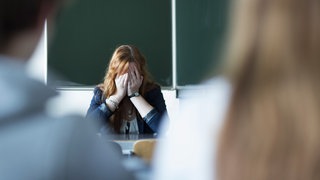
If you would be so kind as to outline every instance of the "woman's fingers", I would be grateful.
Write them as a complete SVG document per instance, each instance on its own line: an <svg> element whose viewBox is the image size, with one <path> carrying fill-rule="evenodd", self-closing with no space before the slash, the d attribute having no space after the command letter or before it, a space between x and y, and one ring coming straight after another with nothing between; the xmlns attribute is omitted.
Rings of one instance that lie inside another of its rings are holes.
<svg viewBox="0 0 320 180"><path fill-rule="evenodd" d="M133 66L133 70L136 78L137 80L140 76L140 74L136 66Z"/></svg>
<svg viewBox="0 0 320 180"><path fill-rule="evenodd" d="M121 81L120 79L122 86L122 87L126 87L127 86L128 78L128 74L126 73L122 75L121 76Z"/></svg>
<svg viewBox="0 0 320 180"><path fill-rule="evenodd" d="M127 86L128 78L128 73L125 73L125 74L118 76L117 76L115 80L116 84L118 84L122 87L126 87Z"/></svg>
<svg viewBox="0 0 320 180"><path fill-rule="evenodd" d="M130 63L128 72L130 75L130 79L136 80L137 79L140 77L140 74L135 64L134 63Z"/></svg>
<svg viewBox="0 0 320 180"><path fill-rule="evenodd" d="M128 73L125 73L123 77L123 86L126 87L127 87L128 81Z"/></svg>
<svg viewBox="0 0 320 180"><path fill-rule="evenodd" d="M129 95L135 92L138 92L142 83L143 79L143 76L141 76L139 71L138 70L137 65L136 67L135 63L130 63L128 71L128 92L127 90L128 95Z"/></svg>
<svg viewBox="0 0 320 180"><path fill-rule="evenodd" d="M115 94L118 98L120 100L125 96L127 92L128 80L128 73L125 73L125 74L117 76L115 79L116 87L116 92Z"/></svg>
<svg viewBox="0 0 320 180"><path fill-rule="evenodd" d="M125 88L126 87L128 86L128 81L129 77L128 79L128 73L126 73L124 77L123 83L125 84L123 84Z"/></svg>
<svg viewBox="0 0 320 180"><path fill-rule="evenodd" d="M131 78L132 80L136 80L137 79L134 68L133 67L135 66L131 66L130 73Z"/></svg>

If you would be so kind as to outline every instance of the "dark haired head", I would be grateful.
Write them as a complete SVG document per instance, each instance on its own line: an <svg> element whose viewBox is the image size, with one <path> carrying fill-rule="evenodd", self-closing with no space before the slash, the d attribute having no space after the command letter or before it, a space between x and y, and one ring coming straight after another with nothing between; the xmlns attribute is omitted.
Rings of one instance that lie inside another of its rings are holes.
<svg viewBox="0 0 320 180"><path fill-rule="evenodd" d="M44 11L48 10L62 0L1 0L0 3L0 48L3 48L11 39L11 38L20 33L36 27L37 23L41 22L41 13L45 14Z"/></svg>

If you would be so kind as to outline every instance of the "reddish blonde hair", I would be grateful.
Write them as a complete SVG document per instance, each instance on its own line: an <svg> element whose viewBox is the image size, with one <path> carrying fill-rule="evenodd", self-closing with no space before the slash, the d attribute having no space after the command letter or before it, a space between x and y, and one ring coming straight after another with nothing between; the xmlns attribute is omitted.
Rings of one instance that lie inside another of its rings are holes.
<svg viewBox="0 0 320 180"><path fill-rule="evenodd" d="M135 63L139 72L142 77L143 75L143 81L141 86L138 92L144 97L145 92L152 88L154 83L151 79L150 73L148 71L145 57L141 53L138 48L132 45L121 45L115 50L111 58L105 75L103 84L99 85L102 90L103 88L103 98L107 98L114 94L116 91L115 79L118 75L122 75L128 71L129 63L131 62ZM117 110L111 119L113 125L116 132L119 132L121 124L122 118L121 114L123 114L122 103L120 103L118 112Z"/></svg>
<svg viewBox="0 0 320 180"><path fill-rule="evenodd" d="M104 78L103 88L104 90L104 96L107 98L113 94L115 93L116 89L115 81L114 81L117 76L117 75L121 75L127 72L128 70L129 64L130 62L134 62L137 66L137 68L141 76L143 76L143 82L139 92L144 95L146 88L146 84L150 83L151 81L150 75L147 69L146 60L144 56L141 53L135 46L129 45L120 45L114 52L110 60L109 65Z"/></svg>

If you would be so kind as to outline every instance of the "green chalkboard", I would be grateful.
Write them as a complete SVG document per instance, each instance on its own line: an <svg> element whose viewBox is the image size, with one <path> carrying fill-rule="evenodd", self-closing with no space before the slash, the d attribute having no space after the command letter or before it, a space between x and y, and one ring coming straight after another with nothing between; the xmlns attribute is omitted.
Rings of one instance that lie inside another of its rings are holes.
<svg viewBox="0 0 320 180"><path fill-rule="evenodd" d="M200 82L208 72L212 72L219 63L220 55L223 45L226 28L228 0L176 0L176 69L172 70L172 45L171 0L76 0L68 7L61 11L56 27L55 35L50 44L48 52L48 58L49 70L58 72L62 76L54 80L50 80L50 71L48 77L48 83L54 83L61 86L91 86L101 82L112 53L117 46L123 44L132 44L137 46L147 58L149 69L155 80L163 86L168 87L173 87L173 74L176 74L176 85L181 86L196 84Z"/></svg>
<svg viewBox="0 0 320 180"><path fill-rule="evenodd" d="M145 56L148 64L148 68L154 79L163 86L172 86L172 69L171 4L171 0L75 0L61 11L57 21L54 25L55 31L53 38L49 41L48 56L48 65L49 69L48 78L48 83L60 86L92 86L101 83L111 56L115 48L122 44L131 44L137 46ZM54 78L50 77L53 71L60 76ZM48 21L48 28L52 25Z"/></svg>
<svg viewBox="0 0 320 180"><path fill-rule="evenodd" d="M196 84L200 82L208 73L216 70L220 62L221 51L223 47L227 18L228 0L176 0L176 23L177 55L177 85L180 86Z"/></svg>

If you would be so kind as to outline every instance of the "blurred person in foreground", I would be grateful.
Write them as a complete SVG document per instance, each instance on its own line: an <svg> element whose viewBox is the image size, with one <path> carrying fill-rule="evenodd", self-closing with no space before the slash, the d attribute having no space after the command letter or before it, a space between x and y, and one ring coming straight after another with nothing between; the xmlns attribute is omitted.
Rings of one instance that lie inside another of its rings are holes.
<svg viewBox="0 0 320 180"><path fill-rule="evenodd" d="M221 135L218 151L217 176L219 180L299 180L303 179L314 180L320 179L319 167L320 163L320 93L320 84L319 80L320 74L320 1L306 0L302 1L298 0L241 0L237 0L234 7L234 25L231 34L227 72L234 90Z"/></svg>
<svg viewBox="0 0 320 180"><path fill-rule="evenodd" d="M47 18L52 22L57 11L63 2L59 0L34 0L30 1L12 0L0 0L0 92L1 96L0 107L0 179L8 179L12 180L19 179L119 179L130 179L133 177L125 171L121 164L120 158L117 153L98 138L95 134L96 125L91 122L77 117L54 118L47 115L45 110L47 101L57 93L53 90L41 83L28 77L25 68L25 64L32 54L42 34L45 20Z"/></svg>
<svg viewBox="0 0 320 180"><path fill-rule="evenodd" d="M226 67L224 76L213 78L202 85L203 89L192 99L188 98L182 105L180 115L172 119L168 134L157 146L154 164L154 179L208 179L231 180L298 179L320 179L319 169L320 159L320 97L319 93L320 87L319 79L320 75L320 2L309 0L304 1L296 0L291 1L283 0L235 0L231 9L231 21L225 56Z"/></svg>

